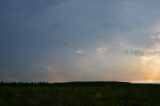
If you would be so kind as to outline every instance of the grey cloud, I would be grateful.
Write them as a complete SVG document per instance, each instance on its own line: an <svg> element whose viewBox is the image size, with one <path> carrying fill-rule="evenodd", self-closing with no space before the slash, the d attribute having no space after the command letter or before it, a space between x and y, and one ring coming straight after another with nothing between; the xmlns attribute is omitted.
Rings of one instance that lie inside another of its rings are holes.
<svg viewBox="0 0 160 106"><path fill-rule="evenodd" d="M131 50L126 50L126 54L129 55L139 56L143 56L146 52L142 50L137 49L133 49Z"/></svg>
<svg viewBox="0 0 160 106"><path fill-rule="evenodd" d="M53 5L59 5L59 4L67 1L69 0L37 0L39 1L35 0L13 0L15 1L9 0L1 0L0 3L0 5L3 10L5 9L15 11L21 11L25 12L29 14L36 14L38 13L47 7Z"/></svg>
<svg viewBox="0 0 160 106"><path fill-rule="evenodd" d="M59 22L53 22L53 23L49 25L49 27L50 31L55 32L59 31L57 30L63 30L61 29L65 27L64 26L63 23Z"/></svg>
<svg viewBox="0 0 160 106"><path fill-rule="evenodd" d="M149 51L148 50L147 55L153 55L157 54L160 55L160 50L155 50L151 51Z"/></svg>

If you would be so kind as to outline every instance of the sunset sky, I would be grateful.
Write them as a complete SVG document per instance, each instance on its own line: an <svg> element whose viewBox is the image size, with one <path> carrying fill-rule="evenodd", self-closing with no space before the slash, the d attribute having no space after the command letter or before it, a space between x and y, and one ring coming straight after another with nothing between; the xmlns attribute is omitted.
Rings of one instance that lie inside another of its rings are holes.
<svg viewBox="0 0 160 106"><path fill-rule="evenodd" d="M0 81L42 81L53 82L76 81L119 81L142 82L160 82L160 0L0 0Z"/></svg>

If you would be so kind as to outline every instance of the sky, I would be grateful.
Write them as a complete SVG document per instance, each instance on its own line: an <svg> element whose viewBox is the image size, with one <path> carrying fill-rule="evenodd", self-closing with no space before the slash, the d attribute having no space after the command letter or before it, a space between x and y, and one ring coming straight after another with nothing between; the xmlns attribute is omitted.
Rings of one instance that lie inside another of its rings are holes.
<svg viewBox="0 0 160 106"><path fill-rule="evenodd" d="M160 9L160 0L0 0L0 81L14 81L35 82L39 81L52 82L81 81L118 81L141 82L160 82Z"/></svg>

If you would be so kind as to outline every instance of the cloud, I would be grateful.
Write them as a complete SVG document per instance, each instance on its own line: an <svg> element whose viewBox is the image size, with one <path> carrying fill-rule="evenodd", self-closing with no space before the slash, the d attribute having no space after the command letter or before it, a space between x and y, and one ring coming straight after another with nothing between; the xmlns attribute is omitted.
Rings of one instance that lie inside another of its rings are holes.
<svg viewBox="0 0 160 106"><path fill-rule="evenodd" d="M41 0L37 1L27 0L13 0L15 1L7 0L1 0L0 3L0 5L4 12L7 8L7 10L14 11L19 11L23 12L22 11L29 15L37 14L38 13L42 11L49 6L55 6L60 4L64 2L66 2L69 0Z"/></svg>
<svg viewBox="0 0 160 106"><path fill-rule="evenodd" d="M159 60L159 35L160 29L159 25L160 13L159 1L155 1L155 2L147 0L135 1L128 0L114 1L110 0L105 1L89 0L84 1L78 0L42 0L38 1L26 0L17 0L13 1L9 0L0 0L0 11L1 15L0 20L0 42L0 75L3 76L0 80L17 80L28 81L33 80L37 81L41 80L52 81L99 80L111 80L128 81L150 79L149 74L153 71L153 76L159 75L158 71L157 57ZM157 66L151 64L153 61Z"/></svg>
<svg viewBox="0 0 160 106"><path fill-rule="evenodd" d="M146 53L144 50L135 49L132 49L130 50L126 50L127 55L142 56Z"/></svg>
<svg viewBox="0 0 160 106"><path fill-rule="evenodd" d="M77 50L76 51L77 54L82 54L84 52L80 49L79 49Z"/></svg>
<svg viewBox="0 0 160 106"><path fill-rule="evenodd" d="M102 47L98 47L96 50L97 54L100 56L106 55L107 49L108 48Z"/></svg>

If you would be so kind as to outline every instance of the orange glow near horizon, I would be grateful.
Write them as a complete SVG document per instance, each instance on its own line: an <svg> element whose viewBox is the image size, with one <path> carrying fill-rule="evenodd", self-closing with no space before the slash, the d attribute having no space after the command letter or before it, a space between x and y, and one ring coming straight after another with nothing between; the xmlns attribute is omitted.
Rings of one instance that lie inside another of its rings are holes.
<svg viewBox="0 0 160 106"><path fill-rule="evenodd" d="M144 78L143 80L132 81L134 82L139 83L156 83L160 82L160 56L158 55L145 55L147 56L143 56L140 60L141 60L142 69L144 76L143 74Z"/></svg>

